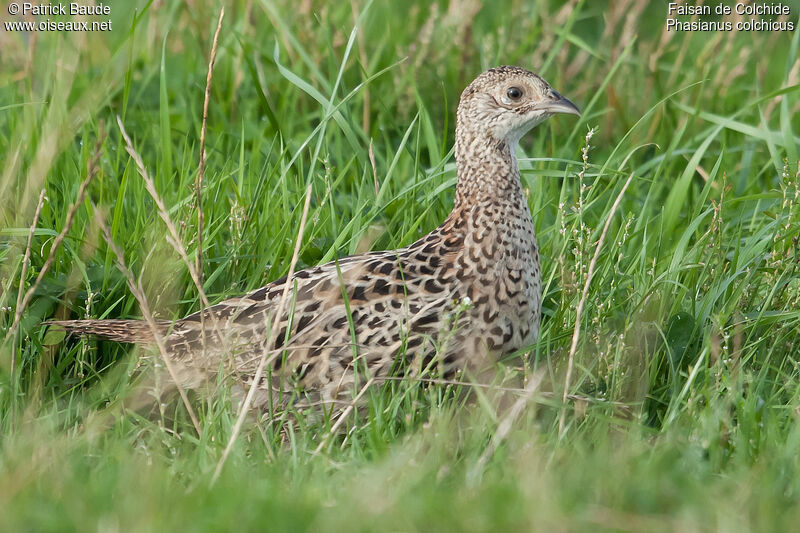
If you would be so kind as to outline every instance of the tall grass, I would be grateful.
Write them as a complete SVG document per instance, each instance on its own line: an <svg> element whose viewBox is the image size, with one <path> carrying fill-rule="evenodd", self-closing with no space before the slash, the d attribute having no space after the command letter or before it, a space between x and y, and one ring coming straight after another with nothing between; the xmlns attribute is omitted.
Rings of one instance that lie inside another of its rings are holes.
<svg viewBox="0 0 800 533"><path fill-rule="evenodd" d="M205 114L208 67L221 5L160 1L113 4L111 33L0 33L0 335L0 528L7 530L273 529L278 530L791 530L800 520L800 367L800 300L799 33L666 33L662 6L640 0L482 3L476 1L332 3L232 0L226 4ZM311 198L297 269L361 251L402 247L438 225L452 205L455 170L452 153L455 108L461 89L484 67L514 63L534 69L584 109L580 121L553 118L522 141L523 180L541 243L545 296L541 340L526 353L509 358L500 366L534 381L515 414L497 407L493 390L469 384L391 382L367 391L368 409L350 413L341 426L288 414L248 419L215 483L211 477L234 431L237 407L222 380L216 396L190 395L199 431L195 430L186 407L146 370L159 365L157 354L90 339L68 339L40 325L49 318L140 318L143 312L97 222L98 212L155 318L171 319L255 287L287 274L309 186ZM166 212L165 219L128 151L116 118L123 124ZM202 218L198 218L197 183L203 143ZM34 289L15 326L19 295ZM188 267L198 256L202 274L193 278Z"/></svg>

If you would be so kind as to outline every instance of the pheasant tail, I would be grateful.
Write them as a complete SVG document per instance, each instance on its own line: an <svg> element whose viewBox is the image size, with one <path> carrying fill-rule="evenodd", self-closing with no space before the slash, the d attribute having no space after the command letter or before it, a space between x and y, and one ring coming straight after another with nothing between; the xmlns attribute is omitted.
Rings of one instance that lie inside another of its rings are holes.
<svg viewBox="0 0 800 533"><path fill-rule="evenodd" d="M145 344L152 344L154 340L154 334L152 329L146 321L140 320L80 320L48 321L48 325L62 328L71 333L82 335L92 335L109 340L126 343ZM166 335L171 322L163 321L157 321L156 326L161 335Z"/></svg>

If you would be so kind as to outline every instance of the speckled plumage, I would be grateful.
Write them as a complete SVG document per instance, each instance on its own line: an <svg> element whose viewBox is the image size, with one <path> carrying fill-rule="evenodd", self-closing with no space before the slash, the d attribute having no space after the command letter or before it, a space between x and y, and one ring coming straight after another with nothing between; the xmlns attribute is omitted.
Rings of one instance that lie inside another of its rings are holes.
<svg viewBox="0 0 800 533"><path fill-rule="evenodd" d="M518 139L534 126L556 113L578 113L577 108L536 75L519 67L498 67L484 72L463 91L458 109L455 150L458 178L454 208L443 224L418 241L402 249L361 254L294 273L293 294L282 314L275 341L266 342L286 279L281 279L241 297L230 299L171 324L160 322L168 353L187 386L194 386L225 368L245 382L252 378L264 351L282 350L261 387L274 389L259 400L262 405L278 391L302 392L307 403L349 401L353 396L358 366L362 384L368 374L378 379L399 371L415 373L433 364L444 376L465 368L476 368L537 341L541 312L541 277L538 246L529 207L521 185L515 150ZM153 334L143 321L81 320L53 322L80 334L94 334L122 342L153 343ZM216 317L217 331L211 326Z"/></svg>

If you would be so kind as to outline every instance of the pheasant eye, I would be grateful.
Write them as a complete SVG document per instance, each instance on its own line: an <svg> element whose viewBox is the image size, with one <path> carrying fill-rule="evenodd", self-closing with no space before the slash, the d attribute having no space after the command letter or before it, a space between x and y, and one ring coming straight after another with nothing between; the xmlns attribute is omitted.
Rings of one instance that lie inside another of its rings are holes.
<svg viewBox="0 0 800 533"><path fill-rule="evenodd" d="M522 89L518 87L513 86L509 88L508 87L506 95L512 100L518 100L522 97L523 93Z"/></svg>

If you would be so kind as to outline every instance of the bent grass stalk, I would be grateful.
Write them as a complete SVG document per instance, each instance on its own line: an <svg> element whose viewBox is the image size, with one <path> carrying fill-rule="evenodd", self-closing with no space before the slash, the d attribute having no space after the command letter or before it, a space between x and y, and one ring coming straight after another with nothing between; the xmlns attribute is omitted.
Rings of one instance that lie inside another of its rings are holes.
<svg viewBox="0 0 800 533"><path fill-rule="evenodd" d="M186 392L178 378L177 373L171 362L160 330L151 311L143 289L136 281L133 274L127 266L122 250L114 242L111 232L99 210L93 205L96 221L102 232L105 241L114 254L117 260L117 267L124 276L131 292L138 302L144 318L151 330L156 345L169 374L176 386L198 436L202 435L201 425L190 403Z"/></svg>
<svg viewBox="0 0 800 533"><path fill-rule="evenodd" d="M40 193L30 230L22 263L18 293L16 303L16 309L14 325L18 323L22 313L23 291L28 268L30 260L30 253L33 239L38 220L44 203L46 190L44 187ZM16 355L13 349L10 353L11 360L10 371L12 382L15 374ZM13 327L7 334L7 338L13 334Z"/></svg>
<svg viewBox="0 0 800 533"><path fill-rule="evenodd" d="M47 258L36 279L17 306L14 320L5 337L2 344L4 347L14 334L20 322L23 313L29 304L36 290L52 266L57 252L74 222L76 212L84 200L88 186L97 174L99 170L99 162L103 138L99 138L97 142L93 156L88 163L87 176L80 185L75 203L69 208L63 228L54 240Z"/></svg>
<svg viewBox="0 0 800 533"><path fill-rule="evenodd" d="M217 27L213 38L213 42L209 62L204 97L202 121L200 140L200 160L195 185L195 197L197 212L197 236L198 242L197 247L195 268L202 284L203 279L202 256L203 237L204 215L202 201L202 192L206 163L206 156L205 145L207 129L207 124L210 96L210 91L213 74L214 65L216 60L218 41L225 12L224 5L220 10Z"/></svg>
<svg viewBox="0 0 800 533"><path fill-rule="evenodd" d="M581 297L577 306L575 322L568 358L568 365L564 383L564 387L562 399L562 408L559 420L559 435L563 436L565 424L566 410L565 406L568 398L570 381L574 363L574 359L580 334L582 314L588 295L589 288L601 250L614 215L621 201L624 194L632 180L634 173L631 173L628 177L620 192L614 202L609 213L599 239L596 245L594 254L590 262Z"/></svg>
<svg viewBox="0 0 800 533"><path fill-rule="evenodd" d="M213 474L211 481L212 487L216 482L240 432L246 416L252 403L265 369L270 364L283 352L276 351L270 355L266 349L262 353L261 359L255 373L244 401L241 406L230 438ZM267 343L274 339L292 284L292 280L297 262L307 219L311 199L312 187L310 182L306 189L304 205L293 254L281 297L275 312L271 318L271 327L265 341Z"/></svg>
<svg viewBox="0 0 800 533"><path fill-rule="evenodd" d="M131 140L127 133L119 116L117 116L117 122L126 145L126 150L135 163L139 174L145 183L145 188L153 199L156 205L158 213L168 231L165 237L168 243L172 246L188 269L191 278L197 290L204 308L212 307L203 288L201 276L195 265L190 259L177 230L169 215L166 205L156 189L155 184L149 175L141 157L135 149ZM225 338L219 326L219 319L211 312L212 326L218 342L223 346ZM206 348L205 329L203 327L201 339L204 351Z"/></svg>

